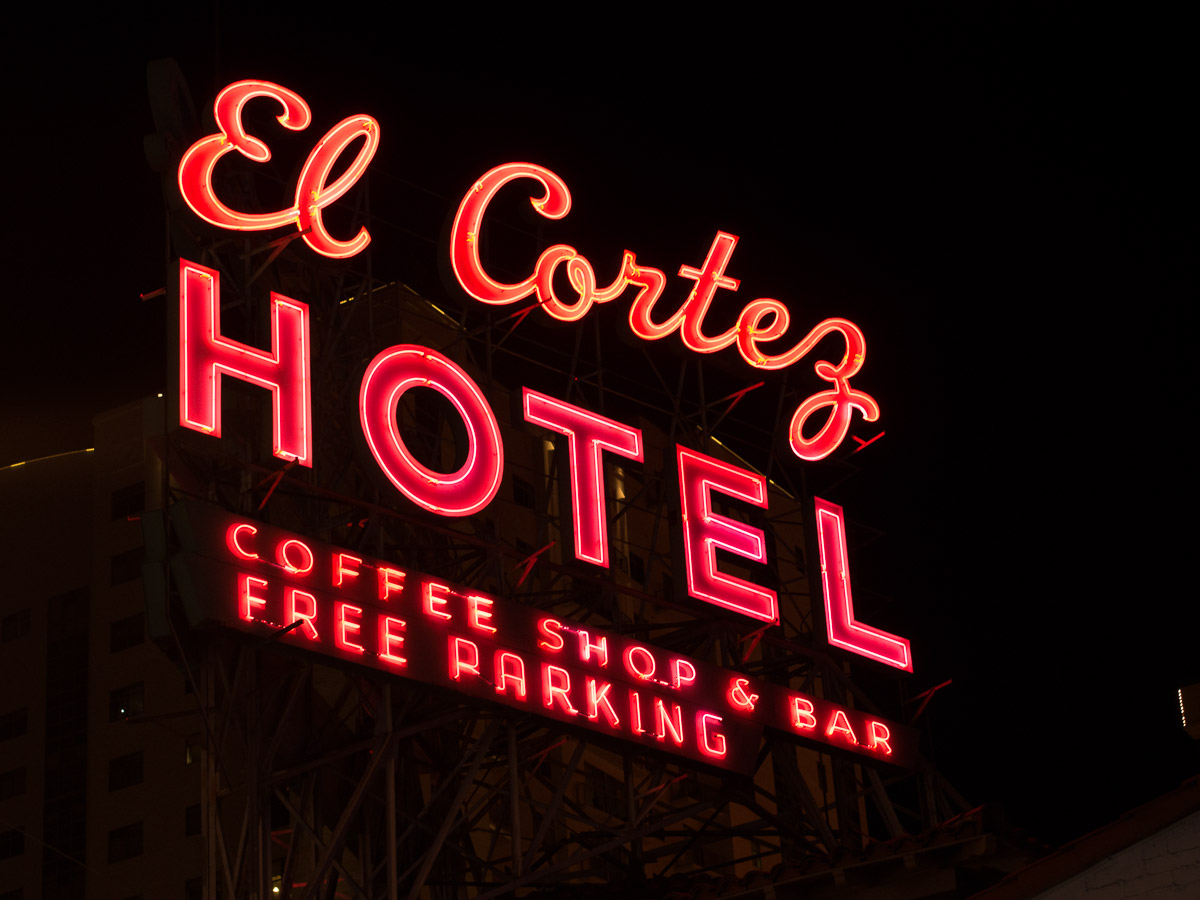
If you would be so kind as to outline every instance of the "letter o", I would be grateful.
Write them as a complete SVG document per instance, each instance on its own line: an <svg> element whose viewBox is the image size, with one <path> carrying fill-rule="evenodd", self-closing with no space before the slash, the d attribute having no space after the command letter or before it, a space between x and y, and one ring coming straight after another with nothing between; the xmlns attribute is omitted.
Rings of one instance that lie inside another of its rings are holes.
<svg viewBox="0 0 1200 900"><path fill-rule="evenodd" d="M486 506L498 491L503 465L503 448L496 418L479 388L461 368L437 351L417 345L396 345L380 353L368 366L361 385L359 407L361 424L369 449L386 477L406 496L424 509L446 516L471 515ZM425 466L412 455L400 436L395 410L400 397L412 387L428 387L438 391L454 406L466 426L469 444L466 463L454 473L438 473Z"/></svg>
<svg viewBox="0 0 1200 900"><path fill-rule="evenodd" d="M626 667L630 674L647 681L653 677L656 667L653 655L644 647L637 645L632 645L624 652L624 660ZM640 657L642 665L638 665L634 660Z"/></svg>

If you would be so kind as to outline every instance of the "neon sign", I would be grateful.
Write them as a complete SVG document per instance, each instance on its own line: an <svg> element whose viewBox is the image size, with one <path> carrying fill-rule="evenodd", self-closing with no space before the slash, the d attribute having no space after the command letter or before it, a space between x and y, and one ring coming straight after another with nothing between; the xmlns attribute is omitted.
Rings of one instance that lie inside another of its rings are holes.
<svg viewBox="0 0 1200 900"><path fill-rule="evenodd" d="M907 726L589 626L547 616L532 608L326 545L191 500L171 508L183 551L171 563L191 623L228 626L342 660L536 714L728 770L751 773L764 728L772 728L825 750L905 766L916 755L916 734Z"/></svg>
<svg viewBox="0 0 1200 900"><path fill-rule="evenodd" d="M778 299L758 298L745 305L734 326L717 335L705 331L705 319L719 291L737 291L741 281L725 274L739 238L719 231L700 266L682 265L677 275L694 283L683 303L663 319L658 307L668 277L627 250L611 282L600 285L593 264L574 247L557 243L543 251L528 277L513 283L496 282L483 267L479 246L485 215L496 194L512 181L534 181L541 190L529 199L537 214L555 221L569 214L572 198L564 180L543 166L517 162L495 167L477 180L456 210L448 251L453 274L468 295L484 303L505 306L531 297L550 316L564 322L578 321L596 304L610 303L636 288L629 312L630 330L644 340L660 340L676 332L690 351L710 354L732 347L755 369L779 370L801 361L829 334L840 333L846 348L840 361L817 360L813 371L832 386L801 401L788 425L791 449L802 460L824 459L845 441L856 408L868 422L880 416L877 402L849 384L865 362L865 336L854 323L837 317L821 321L788 350L773 348L789 329L790 311ZM421 508L442 516L467 516L485 509L499 490L505 460L498 422L483 393L465 371L435 349L400 344L380 352L365 370L359 394L359 420L370 455L394 488ZM199 140L184 153L177 175L182 197L198 216L219 227L250 232L295 225L312 250L339 259L358 254L371 240L365 227L348 241L333 237L323 225L322 211L359 181L378 148L380 125L368 115L351 115L326 132L300 170L293 206L267 214L232 210L219 199L212 180L219 161L233 152L260 164L272 158L267 143L246 131L242 114L247 103L264 98L279 104L278 123L299 132L312 122L312 112L299 94L270 81L244 80L225 87L213 103L218 132ZM313 459L309 306L279 294L271 294L271 349L255 348L221 335L219 274L210 268L180 260L180 424L220 438L222 381L229 376L271 391L274 455L311 468ZM717 551L768 564L764 532L713 511L714 493L766 509L766 480L757 474L678 446L676 456L688 592L692 597L772 625L780 620L775 591L719 569ZM566 437L572 515L571 544L576 559L605 568L609 563L603 453L644 461L641 430L527 389L522 394L525 421ZM818 499L816 509L829 640L835 646L911 672L909 642L854 619L841 509ZM448 400L465 425L467 454L459 470L443 474L424 465L406 447L396 420L397 401L417 386L438 391ZM360 643L362 606L345 605L324 630L341 650L367 652ZM286 608L303 633L316 639L317 596L297 589L286 598ZM244 523L226 537L228 551L246 565L257 565L256 526ZM299 539L279 549L277 564L296 577L309 573L315 563ZM261 576L246 574L239 588L244 621L255 621L263 603ZM377 566L380 602L409 590L403 571ZM334 575L338 589L356 585L362 560L343 552ZM455 645L455 682L477 669L471 643ZM401 618L381 625L386 659L399 658ZM424 614L449 619L448 596L426 585ZM559 668L546 669L550 706L567 707ZM641 714L630 714L636 731L655 718L664 727L677 721L669 711ZM360 138L357 154L336 180L327 183L337 160ZM640 678L650 651L632 648L626 665ZM481 624L491 620L490 604L477 595L472 620ZM597 687L589 709L608 718L607 694ZM516 682L516 661L505 656L503 683ZM555 635L544 620L540 648L549 651ZM813 435L810 418L827 408L827 417ZM590 652L607 660L607 644L601 640ZM560 296L562 283L561 269L572 296Z"/></svg>
<svg viewBox="0 0 1200 900"><path fill-rule="evenodd" d="M850 386L850 378L860 372L867 349L863 332L848 319L832 318L820 322L792 348L773 355L760 345L782 338L789 328L790 314L782 302L767 297L754 300L743 309L735 325L716 337L704 334L704 320L718 289L737 291L740 281L723 274L739 238L719 231L701 267L681 266L678 275L697 282L682 305L663 322L654 322L653 313L667 281L663 271L638 264L634 252L624 251L621 268L609 285L598 288L594 266L573 246L556 243L541 253L531 274L517 283L499 283L483 269L480 252L480 240L486 208L501 188L513 180L532 180L541 186L543 194L529 198L536 213L550 219L562 219L572 207L568 185L550 169L531 163L509 163L491 169L476 182L460 204L450 235L450 263L456 279L469 296L487 304L508 305L532 296L547 315L568 323L582 318L592 306L618 299L629 286L639 288L629 312L630 329L644 340L658 340L678 330L685 346L698 353L713 353L735 344L744 361L753 367L772 370L789 367L810 353L822 338L836 332L843 336L847 348L840 362L817 361L813 371L834 387L808 397L795 411L788 431L792 451L807 462L823 459L841 445L849 431L853 410L857 408L868 422L879 418L879 406L871 396ZM566 301L556 294L552 278L561 265L577 297ZM823 426L810 438L803 433L810 416L827 407L831 409Z"/></svg>
<svg viewBox="0 0 1200 900"><path fill-rule="evenodd" d="M359 403L360 424L372 457L393 486L418 506L442 516L464 516L483 510L498 492L503 470L503 446L497 419L481 390L463 369L439 352L417 345L396 345L378 354L363 374ZM183 259L180 263L180 425L220 437L222 377L238 378L271 391L275 456L312 466L311 391L307 305L272 293L272 350L268 353L221 336L219 273ZM713 493L767 508L765 477L678 445L676 455L688 594L694 598L774 625L780 619L775 591L718 569L717 549L763 564L769 563L763 531L713 511ZM608 567L607 506L602 457L604 451L639 462L645 458L641 430L525 388L522 409L527 422L568 437L567 467L571 493L573 546L578 560ZM830 643L888 665L913 671L908 641L854 620L841 509L817 498L816 515ZM465 461L455 473L440 473L420 463L403 443L396 417L398 399L417 386L437 390L447 398L463 422L468 446ZM310 571L314 562L301 541L281 547L278 564L299 575ZM230 553L248 563L257 559L247 547L255 527L247 523L225 536ZM395 569L379 569L383 594L403 591L403 575ZM337 583L358 577L349 554L342 554ZM246 583L244 597L247 608L255 606L254 584ZM430 593L425 610L434 615L441 602ZM354 631L348 623L340 633Z"/></svg>
<svg viewBox="0 0 1200 900"><path fill-rule="evenodd" d="M842 507L814 497L814 502L828 638L831 644L891 666L911 672L913 668L909 640L858 622L855 618L851 591L843 512Z"/></svg>
<svg viewBox="0 0 1200 900"><path fill-rule="evenodd" d="M246 132L242 122L243 107L252 99L262 97L276 100L284 111L276 118L283 127L296 132L307 128L312 118L310 108L298 94L272 82L248 80L229 85L218 94L213 109L220 133L204 137L185 152L178 168L178 184L184 201L201 219L221 228L243 231L272 230L294 223L309 246L319 254L336 259L357 255L371 240L365 226L348 242L333 237L323 225L322 210L346 194L365 172L379 145L379 124L370 116L359 114L344 119L323 136L307 158L296 185L295 203L287 209L265 214L245 213L228 208L217 196L213 184L213 174L218 161L234 150L253 162L266 163L272 156L267 144ZM359 137L364 141L349 167L331 184L326 184L332 169L343 152Z"/></svg>
<svg viewBox="0 0 1200 900"><path fill-rule="evenodd" d="M644 340L659 340L677 331L685 346L697 353L713 353L735 345L747 365L768 370L786 369L806 357L828 334L841 334L846 348L839 363L819 359L814 365L816 375L833 386L810 396L796 408L789 426L790 446L799 458L810 462L825 458L845 441L856 408L868 422L879 419L879 406L872 396L849 385L865 361L866 343L861 329L847 318L828 318L817 324L789 349L773 352L767 347L787 334L791 315L782 301L761 297L745 305L733 326L717 336L704 332L705 318L719 290L736 291L741 281L724 274L739 238L718 231L701 267L681 265L678 276L696 282L681 306L661 322L653 317L667 280L663 270L638 264L635 253L626 251L611 283L600 287L593 265L573 246L557 243L541 253L530 275L516 283L497 282L484 269L479 253L485 211L499 190L513 180L532 180L541 186L542 196L529 198L537 214L556 221L570 212L571 196L564 180L546 167L518 161L498 166L481 176L460 203L450 235L449 260L455 278L468 295L486 304L505 305L530 297L551 317L568 323L579 320L595 305L617 300L631 287L638 289L628 314L631 331ZM295 223L307 244L319 254L334 258L353 257L367 246L371 237L364 226L350 241L332 237L323 223L322 210L346 194L362 176L378 148L380 130L375 118L358 113L339 122L316 144L301 170L292 207L269 213L247 213L231 209L218 198L212 179L219 160L233 152L260 164L272 158L266 142L246 132L242 119L245 104L257 98L273 99L283 110L276 118L285 129L303 131L313 119L309 107L296 92L268 81L246 80L229 85L217 95L213 111L219 132L200 139L184 153L177 172L181 197L198 216L216 227L244 231L271 230ZM363 144L346 170L332 184L326 183L339 157L360 137ZM556 293L554 275L561 266L576 296L563 298ZM815 434L805 435L810 417L826 408L830 412Z"/></svg>

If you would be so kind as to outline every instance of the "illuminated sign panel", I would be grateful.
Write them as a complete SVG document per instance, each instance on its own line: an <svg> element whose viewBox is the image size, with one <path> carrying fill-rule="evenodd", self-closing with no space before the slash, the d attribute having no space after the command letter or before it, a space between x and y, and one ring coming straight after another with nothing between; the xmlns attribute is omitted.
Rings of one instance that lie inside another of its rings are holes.
<svg viewBox="0 0 1200 900"><path fill-rule="evenodd" d="M855 408L870 422L880 416L876 400L849 385L865 361L865 337L853 321L827 318L787 350L765 346L785 337L791 314L779 300L761 297L745 305L733 327L716 336L705 331L705 318L720 291L737 291L741 281L726 274L738 237L718 231L700 266L681 265L677 276L692 283L683 304L663 319L657 307L668 278L626 250L611 282L600 286L591 261L567 244L546 248L527 277L515 283L499 283L484 270L479 245L488 204L509 182L533 181L542 191L529 201L540 216L561 220L572 208L568 185L551 170L531 163L507 163L485 173L463 197L452 226L448 251L453 274L467 294L483 303L503 305L530 299L553 318L569 323L636 288L629 312L630 330L647 341L677 333L688 350L708 354L734 346L749 366L771 370L786 368L806 357L827 334L840 333L846 348L840 361L817 360L813 371L833 386L801 401L788 426L792 450L801 460L822 460L845 441ZM416 345L396 345L380 352L364 372L359 394L359 418L366 445L380 470L402 495L427 511L448 517L479 513L496 496L505 460L498 422L483 393L464 370L437 350ZM307 304L271 293L271 349L251 347L221 335L219 275L212 269L181 259L179 290L180 425L220 437L222 378L235 378L271 391L274 455L310 468L313 464L310 316ZM365 227L349 240L336 239L324 228L321 211L354 187L379 147L379 125L371 116L353 115L334 126L315 146L301 170L292 207L267 214L234 211L219 200L212 180L219 161L234 151L255 164L271 159L268 144L244 130L242 111L249 101L274 100L282 127L301 132L313 121L301 96L275 83L250 80L228 85L215 100L218 131L188 148L178 167L179 188L188 206L207 222L231 230L260 231L295 225L312 250L335 259L354 256L371 240ZM769 565L763 531L713 511L714 494L767 508L764 476L679 446L676 451L688 593L693 597L769 624L780 621L776 592L718 569L717 551ZM322 648L397 665L412 617L385 616L367 621L368 599L338 600L327 591L297 585L276 598L279 579L249 570L261 564L281 567L288 577L308 578L316 565L301 538L291 538L274 563L257 554L252 523L242 523L225 537L227 551L239 565L240 622L258 625L266 614L299 628L294 635ZM577 559L606 568L609 563L603 454L644 461L641 430L525 388L522 407L526 422L567 437L573 551ZM854 619L841 508L815 501L829 642L892 667L913 670L908 641ZM622 720L601 683L561 662L545 660L537 672L547 710L617 726L621 720L639 734L653 712L675 740L686 712L699 716L693 724L701 754L716 758L718 712L691 710L687 698L648 713L635 703ZM467 444L464 464L456 472L440 473L423 465L405 445L396 419L397 401L414 386L441 392L462 419ZM481 645L468 634L455 637L444 670L459 689L484 677ZM493 681L526 692L533 679L518 648L495 652ZM428 617L452 622L448 587L430 587L423 603ZM408 591L403 572L380 565L379 603ZM359 591L353 555L341 553L333 584L339 593ZM789 701L789 727L803 732L819 709L807 700ZM748 688L725 693L736 711L754 711ZM325 183L348 147L362 138L357 154L332 183ZM860 737L845 713L824 736ZM645 668L650 649L627 648L626 668ZM474 621L486 622L496 601L477 598ZM561 270L574 296L558 296L554 275ZM812 435L809 419L826 409L825 421ZM637 698L651 689L637 681L626 688Z"/></svg>
<svg viewBox="0 0 1200 900"><path fill-rule="evenodd" d="M327 545L190 500L173 506L172 517L184 551L170 563L192 624L210 623L237 628L293 646L543 716L732 771L751 773L765 726L830 749L902 766L914 759L917 738L909 727L618 635L550 615L524 605Z"/></svg>

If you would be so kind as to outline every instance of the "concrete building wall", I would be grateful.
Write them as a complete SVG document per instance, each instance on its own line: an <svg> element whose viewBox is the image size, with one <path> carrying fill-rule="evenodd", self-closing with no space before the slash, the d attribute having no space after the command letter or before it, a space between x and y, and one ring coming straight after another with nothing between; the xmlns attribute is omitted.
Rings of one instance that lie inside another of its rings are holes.
<svg viewBox="0 0 1200 900"><path fill-rule="evenodd" d="M1068 880L1036 896L1038 900L1159 900L1195 900L1200 897L1200 811L1164 829L1151 837L1132 845Z"/></svg>

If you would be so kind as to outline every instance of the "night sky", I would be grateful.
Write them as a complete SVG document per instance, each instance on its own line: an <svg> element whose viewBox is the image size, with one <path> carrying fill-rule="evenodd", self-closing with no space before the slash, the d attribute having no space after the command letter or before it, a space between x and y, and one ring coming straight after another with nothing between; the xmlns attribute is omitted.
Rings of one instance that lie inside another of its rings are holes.
<svg viewBox="0 0 1200 900"><path fill-rule="evenodd" d="M917 660L908 695L952 679L925 712L934 762L973 803L1003 803L1009 822L1056 844L1099 826L1200 771L1199 747L1180 728L1175 688L1200 681L1195 586L1182 576L1188 547L1190 398L1180 396L1195 286L1185 283L1185 251L1194 245L1194 107L1179 37L1183 23L1080 5L1015 14L983 11L779 20L765 15L674 25L607 11L575 27L542 20L429 24L365 15L353 26L305 24L298 14L206 13L158 24L85 23L67 35L48 26L11 37L4 62L6 228L0 464L89 445L93 413L165 388L165 310L138 297L165 285L163 193L141 146L154 127L146 90L146 63L170 55L179 63L207 132L214 92L238 78L265 77L299 91L315 113L308 138L355 111L380 120L383 144L371 168L372 211L389 222L373 248L376 272L385 272L424 212L403 207L415 184L452 199L492 165L519 159L543 163L567 179L574 201L565 238L602 265L626 246L671 276L680 264L700 265L717 229L741 236L728 273L743 280L731 307L768 295L789 303L796 330L834 314L859 322L868 337L868 360L855 385L877 396L884 412L878 427L858 422L852 434L886 436L854 458L864 471L843 496L849 513L886 533L863 554L864 588L892 597Z"/></svg>

